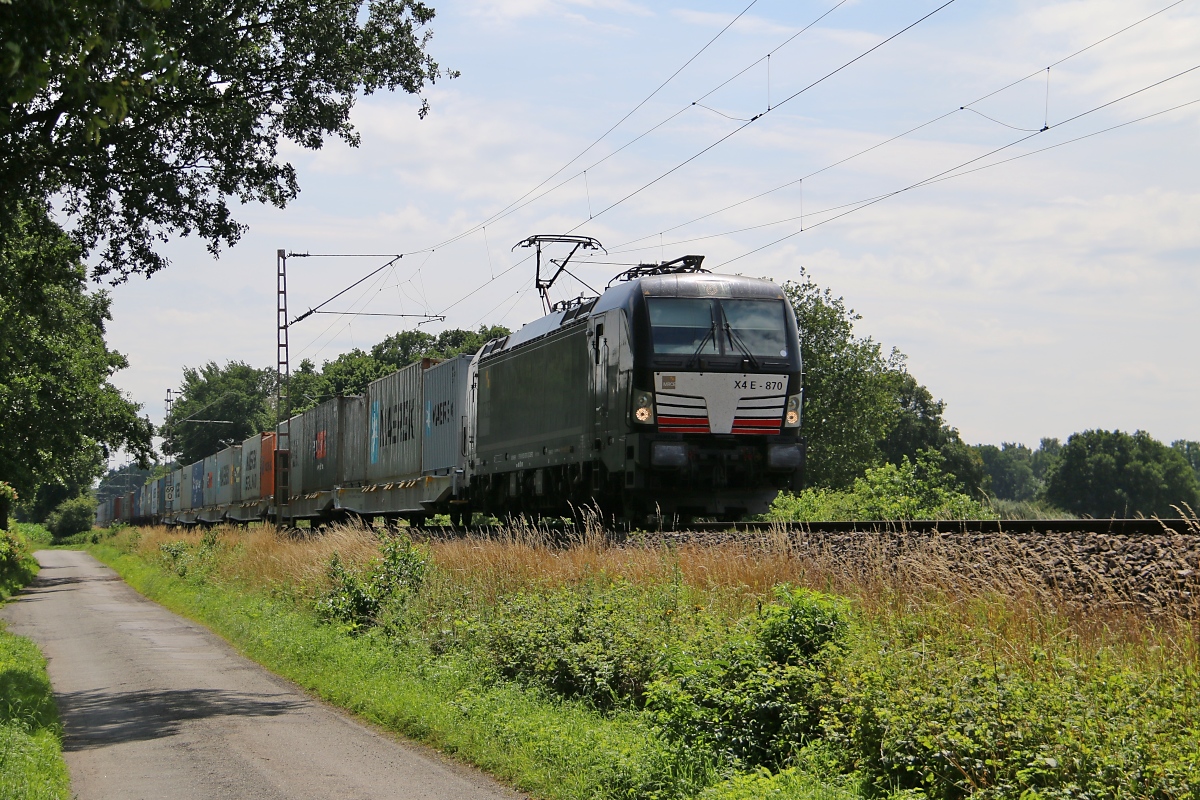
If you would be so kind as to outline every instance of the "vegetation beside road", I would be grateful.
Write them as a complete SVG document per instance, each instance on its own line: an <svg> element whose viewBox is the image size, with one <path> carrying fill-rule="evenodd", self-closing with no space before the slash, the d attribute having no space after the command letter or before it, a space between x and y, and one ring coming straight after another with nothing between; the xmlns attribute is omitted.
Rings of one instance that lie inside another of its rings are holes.
<svg viewBox="0 0 1200 800"><path fill-rule="evenodd" d="M0 625L0 796L8 800L64 800L70 797L68 772L62 757L62 732L47 673L45 659L32 641L9 633ZM12 531L0 531L0 599L7 599L36 576L37 566L30 553L26 533L38 543L49 541L49 534L41 526L17 524Z"/></svg>
<svg viewBox="0 0 1200 800"><path fill-rule="evenodd" d="M412 542L351 528L287 540L266 529L185 531L125 529L90 548L145 594L212 627L262 664L378 724L454 753L541 797L820 798L1197 797L1200 789L1200 658L1193 603L1148 614L1117 605L1082 608L997 559L986 574L961 570L961 554L915 542L902 559L797 550L784 543L609 547L594 535L557 549L534 529L513 528L506 539Z"/></svg>

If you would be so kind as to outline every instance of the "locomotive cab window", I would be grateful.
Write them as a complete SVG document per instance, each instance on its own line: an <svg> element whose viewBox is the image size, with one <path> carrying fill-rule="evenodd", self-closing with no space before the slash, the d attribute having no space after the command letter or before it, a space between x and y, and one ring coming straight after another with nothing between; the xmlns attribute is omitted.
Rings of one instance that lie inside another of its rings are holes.
<svg viewBox="0 0 1200 800"><path fill-rule="evenodd" d="M677 298L647 298L654 350L658 355L670 355L717 354L719 345L715 334L716 320L714 301L707 299Z"/></svg>
<svg viewBox="0 0 1200 800"><path fill-rule="evenodd" d="M647 298L654 351L655 355L740 355L747 353L755 357L779 358L788 356L788 340L783 301L762 299L670 298Z"/></svg>
<svg viewBox="0 0 1200 800"><path fill-rule="evenodd" d="M719 302L730 331L751 354L758 357L784 357L788 356L787 335L783 302L776 300L756 300L724 299ZM734 353L740 350L735 343L733 349Z"/></svg>

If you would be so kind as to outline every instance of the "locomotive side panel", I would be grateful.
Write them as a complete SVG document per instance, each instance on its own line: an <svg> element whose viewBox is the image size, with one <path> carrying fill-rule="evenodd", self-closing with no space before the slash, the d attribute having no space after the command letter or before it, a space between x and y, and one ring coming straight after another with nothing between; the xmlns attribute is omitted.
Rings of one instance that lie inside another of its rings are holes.
<svg viewBox="0 0 1200 800"><path fill-rule="evenodd" d="M587 326L579 325L482 362L478 366L475 452L477 457L476 471L482 474L514 471L587 460L591 451L593 416Z"/></svg>

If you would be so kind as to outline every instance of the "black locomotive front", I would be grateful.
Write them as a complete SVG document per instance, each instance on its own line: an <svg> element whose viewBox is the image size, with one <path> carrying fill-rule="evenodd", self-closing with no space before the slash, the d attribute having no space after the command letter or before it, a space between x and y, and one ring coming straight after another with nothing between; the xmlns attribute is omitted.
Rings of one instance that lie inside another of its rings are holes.
<svg viewBox="0 0 1200 800"><path fill-rule="evenodd" d="M653 505L670 514L733 516L761 512L780 489L798 488L805 454L800 436L802 396L800 351L795 318L780 288L769 281L703 274L648 276L637 281L629 299L633 357L628 436L635 456L634 484L628 493L640 509Z"/></svg>
<svg viewBox="0 0 1200 800"><path fill-rule="evenodd" d="M688 271L682 274L634 275L608 289L601 297L559 310L484 348L473 363L468 467L472 507L491 513L562 513L592 505L634 519L650 514L736 516L764 511L779 489L798 487L804 455L800 433L801 365L795 317L780 288L769 281Z"/></svg>

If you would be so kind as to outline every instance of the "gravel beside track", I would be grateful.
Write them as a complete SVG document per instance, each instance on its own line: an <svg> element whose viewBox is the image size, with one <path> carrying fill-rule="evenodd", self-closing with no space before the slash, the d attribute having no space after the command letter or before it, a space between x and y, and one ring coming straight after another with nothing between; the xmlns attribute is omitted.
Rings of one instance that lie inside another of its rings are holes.
<svg viewBox="0 0 1200 800"><path fill-rule="evenodd" d="M732 546L778 552L828 566L845 575L902 578L904 574L939 580L945 588L990 587L1008 593L1029 591L1089 608L1101 606L1200 616L1200 524L1193 520L1168 520L1165 525L1156 520L1061 520L1049 521L926 523L848 523L797 525L752 523L700 525L704 529L672 532L609 532L610 539L622 546ZM579 538L569 532L544 530L542 534L567 546ZM512 536L512 529L478 529L467 536ZM422 532L432 538L460 535L447 530ZM530 527L523 534L538 532Z"/></svg>

